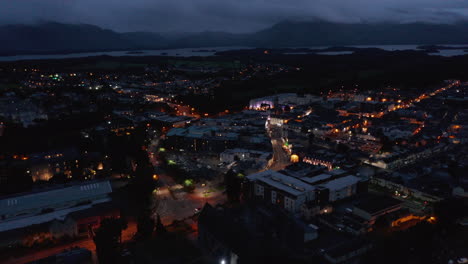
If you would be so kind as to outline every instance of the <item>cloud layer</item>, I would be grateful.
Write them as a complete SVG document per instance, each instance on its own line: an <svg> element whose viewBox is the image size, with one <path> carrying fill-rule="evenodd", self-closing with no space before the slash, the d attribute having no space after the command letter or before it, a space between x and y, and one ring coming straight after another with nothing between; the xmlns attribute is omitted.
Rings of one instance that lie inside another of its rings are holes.
<svg viewBox="0 0 468 264"><path fill-rule="evenodd" d="M388 21L404 23L418 21L437 23L450 23L461 20L468 20L468 0L112 0L111 0L0 0L0 24L25 23L32 23L40 21L55 21L69 23L86 23L93 24L119 31L147 31L166 32L177 31L181 32L214 31L249 32L267 27L283 20L307 20L320 19L337 22L384 22Z"/></svg>

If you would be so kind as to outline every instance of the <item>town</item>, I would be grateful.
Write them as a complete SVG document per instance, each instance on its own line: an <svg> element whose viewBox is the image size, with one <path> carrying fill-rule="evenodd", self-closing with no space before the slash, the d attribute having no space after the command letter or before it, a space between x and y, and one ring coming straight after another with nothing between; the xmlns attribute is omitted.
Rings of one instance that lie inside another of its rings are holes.
<svg viewBox="0 0 468 264"><path fill-rule="evenodd" d="M466 214L468 193L468 83L462 80L447 80L419 89L405 89L392 85L370 89L358 85L304 91L253 91L231 98L236 92L234 84L301 74L301 67L264 61L172 59L150 64L133 64L104 59L92 65L57 67L53 63L1 63L0 72L0 263L129 263L395 263L408 256L415 263L468 263L466 243L468 219ZM434 246L439 250L427 251L426 245ZM226 82L234 86L227 94Z"/></svg>

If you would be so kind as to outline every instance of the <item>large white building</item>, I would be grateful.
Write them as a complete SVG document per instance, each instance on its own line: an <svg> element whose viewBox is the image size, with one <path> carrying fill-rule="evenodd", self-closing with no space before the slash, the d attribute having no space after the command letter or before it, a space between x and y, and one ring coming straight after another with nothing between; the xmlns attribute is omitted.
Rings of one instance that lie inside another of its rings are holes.
<svg viewBox="0 0 468 264"><path fill-rule="evenodd" d="M357 190L357 185L360 180L361 179L353 175L349 175L344 177L329 181L325 183L320 185L321 186L329 190L329 201L332 202L346 198L356 194Z"/></svg>
<svg viewBox="0 0 468 264"><path fill-rule="evenodd" d="M298 212L303 204L308 201L314 200L314 187L297 179L272 170L268 170L247 176L248 180L252 182L253 192L254 196L272 204L276 204L290 212Z"/></svg>
<svg viewBox="0 0 468 264"><path fill-rule="evenodd" d="M35 192L3 197L0 201L0 232L22 228L33 225L41 224L50 222L54 220L63 220L71 213L92 208L95 205L111 201L109 194L113 191L109 181L98 181L58 188Z"/></svg>
<svg viewBox="0 0 468 264"><path fill-rule="evenodd" d="M341 172L336 174L332 173L326 173L311 177L295 178L276 171L269 170L246 176L250 183L250 195L266 202L277 205L291 212L296 213L306 202L313 201L319 204L325 204L341 200L356 194L358 190L358 184L361 180L360 178L352 175L348 175L344 176Z"/></svg>

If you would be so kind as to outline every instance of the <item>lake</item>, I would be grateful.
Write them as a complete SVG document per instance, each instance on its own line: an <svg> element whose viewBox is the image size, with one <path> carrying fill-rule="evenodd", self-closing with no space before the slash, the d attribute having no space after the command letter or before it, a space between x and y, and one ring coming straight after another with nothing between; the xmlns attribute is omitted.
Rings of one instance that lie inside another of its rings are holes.
<svg viewBox="0 0 468 264"><path fill-rule="evenodd" d="M78 58L96 56L113 56L117 57L124 56L167 56L180 57L203 56L214 56L215 53L219 51L235 50L240 49L253 49L250 47L210 47L208 48L189 48L177 49L155 50L127 51L116 51L94 52L75 53L65 54L53 54L31 55L0 56L0 61L38 60L47 59L59 59ZM389 51L406 50L417 50L417 45L364 45L362 46L348 46L346 47L369 48L378 48ZM462 49L458 50L442 50L438 53L428 53L431 55L446 56L448 57L468 54L467 52ZM352 51L341 51L339 52L322 52L316 53L323 55L335 55L352 54ZM328 48L331 46L325 46L323 47L299 47L302 48L310 48L317 49ZM442 45L445 46L464 46L462 45ZM291 54L302 54L300 53L288 53Z"/></svg>

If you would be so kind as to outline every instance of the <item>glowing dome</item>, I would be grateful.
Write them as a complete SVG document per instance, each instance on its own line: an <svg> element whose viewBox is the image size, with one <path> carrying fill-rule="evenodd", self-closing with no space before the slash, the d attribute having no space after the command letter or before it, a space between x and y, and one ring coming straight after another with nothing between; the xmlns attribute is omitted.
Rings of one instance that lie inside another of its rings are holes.
<svg viewBox="0 0 468 264"><path fill-rule="evenodd" d="M292 163L296 163L299 162L299 156L295 154L293 154L292 156L291 154L290 160Z"/></svg>

